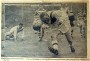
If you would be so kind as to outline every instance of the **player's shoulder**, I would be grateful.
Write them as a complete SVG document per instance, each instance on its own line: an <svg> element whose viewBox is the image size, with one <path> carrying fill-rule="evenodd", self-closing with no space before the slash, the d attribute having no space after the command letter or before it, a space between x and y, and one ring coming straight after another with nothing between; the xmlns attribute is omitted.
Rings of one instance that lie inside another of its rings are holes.
<svg viewBox="0 0 90 61"><path fill-rule="evenodd" d="M57 13L62 11L59 10L52 10L47 12L48 14L53 13Z"/></svg>
<svg viewBox="0 0 90 61"><path fill-rule="evenodd" d="M57 17L55 16L61 16L62 12L61 14L61 10L53 10L52 15L53 16Z"/></svg>
<svg viewBox="0 0 90 61"><path fill-rule="evenodd" d="M47 12L49 16L52 15L54 17L58 16L56 15L61 16L61 10L51 10L53 11L49 11Z"/></svg>

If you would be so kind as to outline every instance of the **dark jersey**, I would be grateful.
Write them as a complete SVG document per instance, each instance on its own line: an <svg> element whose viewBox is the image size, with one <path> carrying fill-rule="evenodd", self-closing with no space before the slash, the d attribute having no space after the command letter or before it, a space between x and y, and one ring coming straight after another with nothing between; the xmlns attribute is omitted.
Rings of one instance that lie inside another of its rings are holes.
<svg viewBox="0 0 90 61"><path fill-rule="evenodd" d="M73 22L75 19L74 15L70 15L72 16L69 16L70 24L73 28L74 24Z"/></svg>

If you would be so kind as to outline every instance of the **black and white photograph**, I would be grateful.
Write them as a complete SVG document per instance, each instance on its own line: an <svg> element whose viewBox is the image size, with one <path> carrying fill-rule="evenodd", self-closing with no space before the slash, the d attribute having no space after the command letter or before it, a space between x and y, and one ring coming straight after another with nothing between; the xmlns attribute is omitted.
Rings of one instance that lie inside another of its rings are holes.
<svg viewBox="0 0 90 61"><path fill-rule="evenodd" d="M1 16L2 14L1 25L1 57L21 57L38 58L87 58L87 3L65 3L62 2L58 3L2 3L2 11Z"/></svg>

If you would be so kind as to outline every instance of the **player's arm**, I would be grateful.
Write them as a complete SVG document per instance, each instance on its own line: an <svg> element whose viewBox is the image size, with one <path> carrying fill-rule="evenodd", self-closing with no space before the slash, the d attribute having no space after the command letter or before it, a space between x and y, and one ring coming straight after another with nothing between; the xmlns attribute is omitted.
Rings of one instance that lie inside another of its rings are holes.
<svg viewBox="0 0 90 61"><path fill-rule="evenodd" d="M38 41L42 41L44 34L44 29L45 28L41 27L40 34L40 40Z"/></svg>
<svg viewBox="0 0 90 61"><path fill-rule="evenodd" d="M14 39L16 42L17 38L17 30L15 28L14 33Z"/></svg>
<svg viewBox="0 0 90 61"><path fill-rule="evenodd" d="M23 31L24 27L23 27L21 28L20 28L18 32Z"/></svg>
<svg viewBox="0 0 90 61"><path fill-rule="evenodd" d="M24 27L23 27L19 30L22 31L23 31Z"/></svg>
<svg viewBox="0 0 90 61"><path fill-rule="evenodd" d="M53 14L53 18L54 17L57 19L59 27L63 22L63 17L62 19L61 15Z"/></svg>

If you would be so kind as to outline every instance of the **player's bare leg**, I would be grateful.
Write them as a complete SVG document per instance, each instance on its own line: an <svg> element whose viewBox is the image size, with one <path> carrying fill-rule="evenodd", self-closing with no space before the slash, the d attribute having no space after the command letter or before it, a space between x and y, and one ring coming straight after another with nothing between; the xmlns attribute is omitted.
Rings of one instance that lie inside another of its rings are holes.
<svg viewBox="0 0 90 61"><path fill-rule="evenodd" d="M51 53L55 54L53 55L58 55L59 54L58 49L58 42L56 37L51 36L52 47L48 47Z"/></svg>
<svg viewBox="0 0 90 61"><path fill-rule="evenodd" d="M65 33L65 35L69 44L71 51L71 52L75 52L75 50L72 44L72 39L70 31L69 31Z"/></svg>

